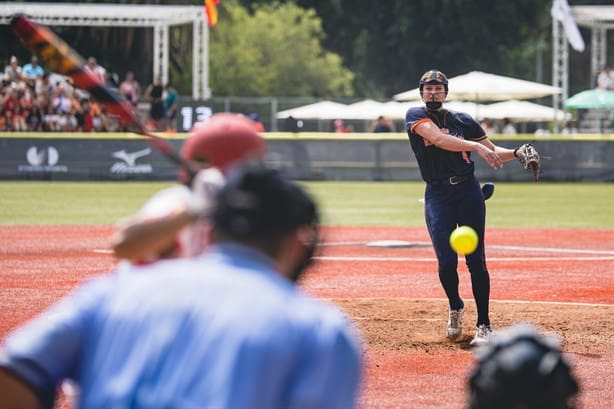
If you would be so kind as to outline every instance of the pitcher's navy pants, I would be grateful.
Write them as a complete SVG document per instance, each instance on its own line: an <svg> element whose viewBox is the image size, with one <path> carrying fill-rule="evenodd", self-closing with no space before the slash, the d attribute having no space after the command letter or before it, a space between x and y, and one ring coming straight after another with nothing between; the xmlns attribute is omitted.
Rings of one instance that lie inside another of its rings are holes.
<svg viewBox="0 0 614 409"><path fill-rule="evenodd" d="M465 182L454 185L446 184L433 185L427 183L425 191L425 217L427 226L437 258L439 278L449 302L450 310L456 310L465 306L459 294L458 256L448 243L451 232L458 226L465 225L472 227L478 235L479 239L477 248L474 253L464 256L470 273L473 294L477 309L477 325L485 324L490 326L489 317L489 303L490 281L485 259L484 244L485 220L485 201L477 178L472 178Z"/></svg>

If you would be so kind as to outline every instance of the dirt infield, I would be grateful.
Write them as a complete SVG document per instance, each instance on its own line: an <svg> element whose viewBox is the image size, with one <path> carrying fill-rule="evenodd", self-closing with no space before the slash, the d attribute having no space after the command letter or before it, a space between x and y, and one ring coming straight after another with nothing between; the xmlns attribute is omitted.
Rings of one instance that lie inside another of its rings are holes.
<svg viewBox="0 0 614 409"><path fill-rule="evenodd" d="M327 299L345 309L363 334L368 372L361 401L363 408L463 408L466 377L473 364L473 355L468 347L475 315L468 275L464 262L460 259L461 291L467 306L464 325L465 335L457 342L450 342L445 337L447 306L437 278L434 255L424 228L327 228L324 233L325 241L319 253L319 262L301 285L308 293ZM561 337L564 349L574 366L582 387L579 407L587 409L609 409L614 407L614 372L610 369L614 358L614 232L610 230L550 230L488 229L486 240L489 270L491 275L491 319L496 329L517 322L530 322ZM84 278L111 270L116 262L107 251L111 227L71 226L40 227L2 226L0 232L0 337L68 292ZM373 241L395 240L398 247L375 247Z"/></svg>

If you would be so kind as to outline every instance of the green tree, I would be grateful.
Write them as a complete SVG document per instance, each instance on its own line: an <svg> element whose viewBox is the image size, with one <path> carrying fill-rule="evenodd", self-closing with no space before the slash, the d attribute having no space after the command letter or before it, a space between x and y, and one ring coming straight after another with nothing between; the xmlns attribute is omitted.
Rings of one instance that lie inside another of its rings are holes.
<svg viewBox="0 0 614 409"><path fill-rule="evenodd" d="M335 96L352 96L354 92L352 87L353 73L342 65L341 57L322 48L321 41L324 37L320 19L313 9L303 9L291 3L281 5L277 3L256 5L252 13L237 3L228 1L220 3L220 22L211 33L210 42L210 85L214 95L255 96L269 96L273 95L326 97Z"/></svg>

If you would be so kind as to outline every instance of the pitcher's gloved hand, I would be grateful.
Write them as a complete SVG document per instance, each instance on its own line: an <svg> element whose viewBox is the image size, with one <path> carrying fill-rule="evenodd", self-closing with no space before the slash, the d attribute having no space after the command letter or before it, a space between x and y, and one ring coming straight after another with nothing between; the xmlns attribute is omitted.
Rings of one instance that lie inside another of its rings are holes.
<svg viewBox="0 0 614 409"><path fill-rule="evenodd" d="M533 144L528 143L522 145L515 150L514 153L516 157L520 162L524 169L530 170L533 174L535 182L539 180L541 167L540 162L540 156Z"/></svg>

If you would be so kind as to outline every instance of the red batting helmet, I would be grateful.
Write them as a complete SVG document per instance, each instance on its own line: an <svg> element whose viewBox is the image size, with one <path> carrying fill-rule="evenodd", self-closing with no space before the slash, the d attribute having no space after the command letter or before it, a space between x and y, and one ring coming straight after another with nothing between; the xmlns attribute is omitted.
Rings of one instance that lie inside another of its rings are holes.
<svg viewBox="0 0 614 409"><path fill-rule="evenodd" d="M264 140L256 131L252 121L241 115L230 113L215 113L206 121L196 123L193 127L181 150L181 156L187 160L202 162L223 171L232 163L252 158L263 159L266 149ZM185 175L179 176L183 180Z"/></svg>

